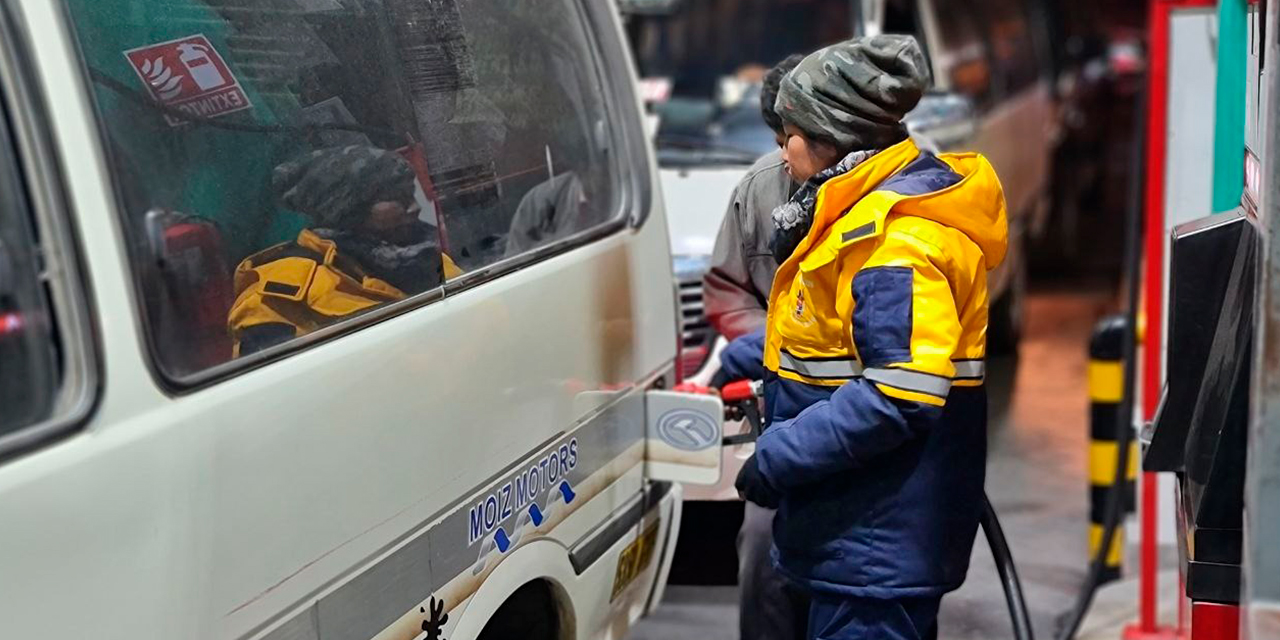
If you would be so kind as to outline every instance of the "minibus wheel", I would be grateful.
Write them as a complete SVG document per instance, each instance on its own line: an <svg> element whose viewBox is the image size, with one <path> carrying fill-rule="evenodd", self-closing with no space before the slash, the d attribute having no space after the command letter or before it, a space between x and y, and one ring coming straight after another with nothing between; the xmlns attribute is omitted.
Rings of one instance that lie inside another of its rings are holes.
<svg viewBox="0 0 1280 640"><path fill-rule="evenodd" d="M525 584L515 591L497 610L478 636L478 640L561 640L561 613L550 584L542 579Z"/></svg>

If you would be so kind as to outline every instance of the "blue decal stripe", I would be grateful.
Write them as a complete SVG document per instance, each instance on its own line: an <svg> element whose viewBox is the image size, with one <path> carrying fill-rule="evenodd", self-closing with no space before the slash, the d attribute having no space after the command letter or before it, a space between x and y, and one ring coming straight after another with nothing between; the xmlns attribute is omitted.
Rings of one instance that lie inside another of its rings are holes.
<svg viewBox="0 0 1280 640"><path fill-rule="evenodd" d="M643 432L630 417L644 414L644 392L632 391L605 405L572 431L548 439L455 500L423 519L421 524L371 554L367 560L336 576L240 636L238 640L320 640L324 638L372 637L456 577L479 574L502 556L493 552L498 546L498 528L486 528L484 506L493 496L495 515L505 515L509 507L513 521L499 521L510 552L522 542L521 530L535 519L534 500L541 504L535 509L545 527L557 505L577 499L571 485L602 469L630 447L642 441ZM354 578L322 595L321 591L354 574ZM509 485L509 503L502 506ZM446 603L446 610L457 603Z"/></svg>

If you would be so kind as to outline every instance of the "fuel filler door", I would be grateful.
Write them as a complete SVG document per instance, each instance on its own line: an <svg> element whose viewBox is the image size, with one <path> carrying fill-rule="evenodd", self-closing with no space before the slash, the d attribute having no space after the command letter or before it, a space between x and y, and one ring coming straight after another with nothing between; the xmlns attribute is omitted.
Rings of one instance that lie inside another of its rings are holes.
<svg viewBox="0 0 1280 640"><path fill-rule="evenodd" d="M724 405L718 396L675 391L651 390L646 393L646 422L645 455L646 476L653 480L680 482L690 484L714 484L719 481L721 475Z"/></svg>

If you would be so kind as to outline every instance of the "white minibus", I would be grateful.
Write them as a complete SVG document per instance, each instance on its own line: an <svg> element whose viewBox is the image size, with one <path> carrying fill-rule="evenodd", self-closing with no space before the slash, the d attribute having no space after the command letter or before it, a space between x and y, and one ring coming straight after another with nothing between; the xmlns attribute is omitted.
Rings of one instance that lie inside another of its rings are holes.
<svg viewBox="0 0 1280 640"><path fill-rule="evenodd" d="M0 638L125 640L616 639L660 598L680 516L681 481L716 482L719 472L722 410L718 400L674 394L678 333L671 257L656 170L644 135L632 66L612 2L586 0L0 0Z"/></svg>

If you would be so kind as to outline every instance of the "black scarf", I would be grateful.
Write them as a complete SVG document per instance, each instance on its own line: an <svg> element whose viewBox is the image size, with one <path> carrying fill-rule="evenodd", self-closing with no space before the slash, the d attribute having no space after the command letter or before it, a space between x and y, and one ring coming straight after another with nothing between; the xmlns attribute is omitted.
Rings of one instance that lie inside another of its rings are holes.
<svg viewBox="0 0 1280 640"><path fill-rule="evenodd" d="M383 280L409 295L422 292L440 285L443 281L441 253L433 229L424 223L416 223L412 229L408 244L396 244L354 231L325 228L312 229L317 235L335 242L339 252L355 261L372 276Z"/></svg>
<svg viewBox="0 0 1280 640"><path fill-rule="evenodd" d="M800 242L807 236L813 221L817 195L822 185L831 179L847 173L868 159L877 154L880 150L864 150L851 152L833 166L813 176L798 189L789 201L775 208L772 214L775 232L770 246L776 261L780 264L790 257Z"/></svg>

